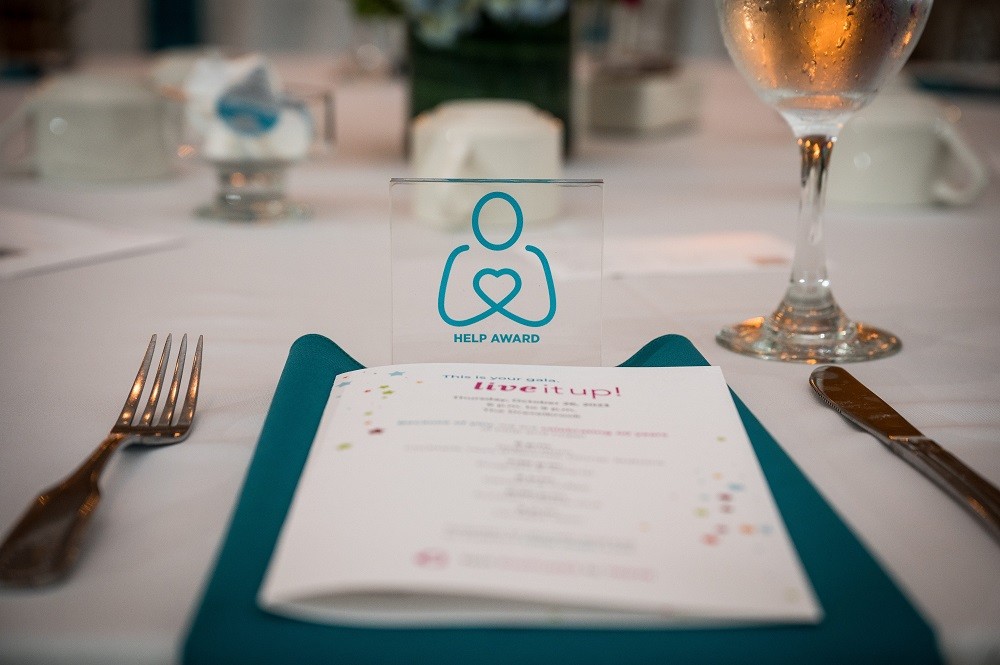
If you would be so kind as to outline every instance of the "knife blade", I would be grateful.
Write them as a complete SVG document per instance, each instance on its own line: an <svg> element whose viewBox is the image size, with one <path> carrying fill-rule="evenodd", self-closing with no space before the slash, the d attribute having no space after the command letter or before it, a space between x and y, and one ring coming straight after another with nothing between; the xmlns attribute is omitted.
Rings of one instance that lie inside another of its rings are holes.
<svg viewBox="0 0 1000 665"><path fill-rule="evenodd" d="M920 471L969 511L990 534L1000 543L1000 490L938 444L923 434L879 397L844 369L837 366L824 366L812 371L809 381L812 387L831 407L851 422L874 436L889 449Z"/></svg>

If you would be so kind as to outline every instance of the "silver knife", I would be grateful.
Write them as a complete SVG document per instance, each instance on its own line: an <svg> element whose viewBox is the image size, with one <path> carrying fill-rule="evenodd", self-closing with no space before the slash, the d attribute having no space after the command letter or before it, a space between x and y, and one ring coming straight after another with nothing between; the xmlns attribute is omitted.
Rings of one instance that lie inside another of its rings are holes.
<svg viewBox="0 0 1000 665"><path fill-rule="evenodd" d="M939 445L924 435L880 398L840 366L822 366L810 374L810 384L832 407L847 419L876 437L883 444L916 468L969 510L995 539L1000 543L1000 490Z"/></svg>

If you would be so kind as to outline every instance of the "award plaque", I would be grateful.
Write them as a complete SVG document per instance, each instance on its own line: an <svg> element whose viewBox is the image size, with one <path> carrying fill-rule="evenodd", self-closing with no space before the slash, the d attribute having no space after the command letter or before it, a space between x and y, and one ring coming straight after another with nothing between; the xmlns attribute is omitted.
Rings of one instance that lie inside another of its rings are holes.
<svg viewBox="0 0 1000 665"><path fill-rule="evenodd" d="M393 363L448 361L601 366L601 290L603 243L603 180L392 179L391 184L392 353Z"/></svg>

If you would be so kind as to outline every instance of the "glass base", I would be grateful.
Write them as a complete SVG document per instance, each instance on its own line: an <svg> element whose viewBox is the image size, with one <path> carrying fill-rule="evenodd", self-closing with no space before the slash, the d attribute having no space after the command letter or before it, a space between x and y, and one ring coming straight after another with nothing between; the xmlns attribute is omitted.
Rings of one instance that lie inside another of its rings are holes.
<svg viewBox="0 0 1000 665"><path fill-rule="evenodd" d="M306 206L283 200L257 201L251 204L244 202L238 206L227 202L215 201L199 207L195 211L196 216L206 219L233 221L262 221L292 219L309 219L312 215L312 209Z"/></svg>
<svg viewBox="0 0 1000 665"><path fill-rule="evenodd" d="M717 342L724 347L735 352L763 359L812 364L858 362L887 356L900 351L901 341L889 332L862 323L845 320L839 328L825 333L805 333L781 329L774 316L753 318L723 329L716 336Z"/></svg>
<svg viewBox="0 0 1000 665"><path fill-rule="evenodd" d="M240 221L258 221L288 219L304 219L312 215L308 207L288 201L285 196L285 177L287 169L293 163L279 160L248 160L217 161L213 163L217 173L219 190L213 201L194 210L197 216L210 219Z"/></svg>

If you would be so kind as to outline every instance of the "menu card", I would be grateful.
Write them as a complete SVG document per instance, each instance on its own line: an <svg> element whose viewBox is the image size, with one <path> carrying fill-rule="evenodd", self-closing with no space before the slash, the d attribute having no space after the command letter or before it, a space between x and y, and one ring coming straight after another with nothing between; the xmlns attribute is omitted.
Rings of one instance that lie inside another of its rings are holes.
<svg viewBox="0 0 1000 665"><path fill-rule="evenodd" d="M338 375L258 599L263 609L276 613L326 623L376 625L662 626L818 622L822 613L783 525L721 373L718 367L598 368L464 364L418 364L365 369Z"/></svg>

